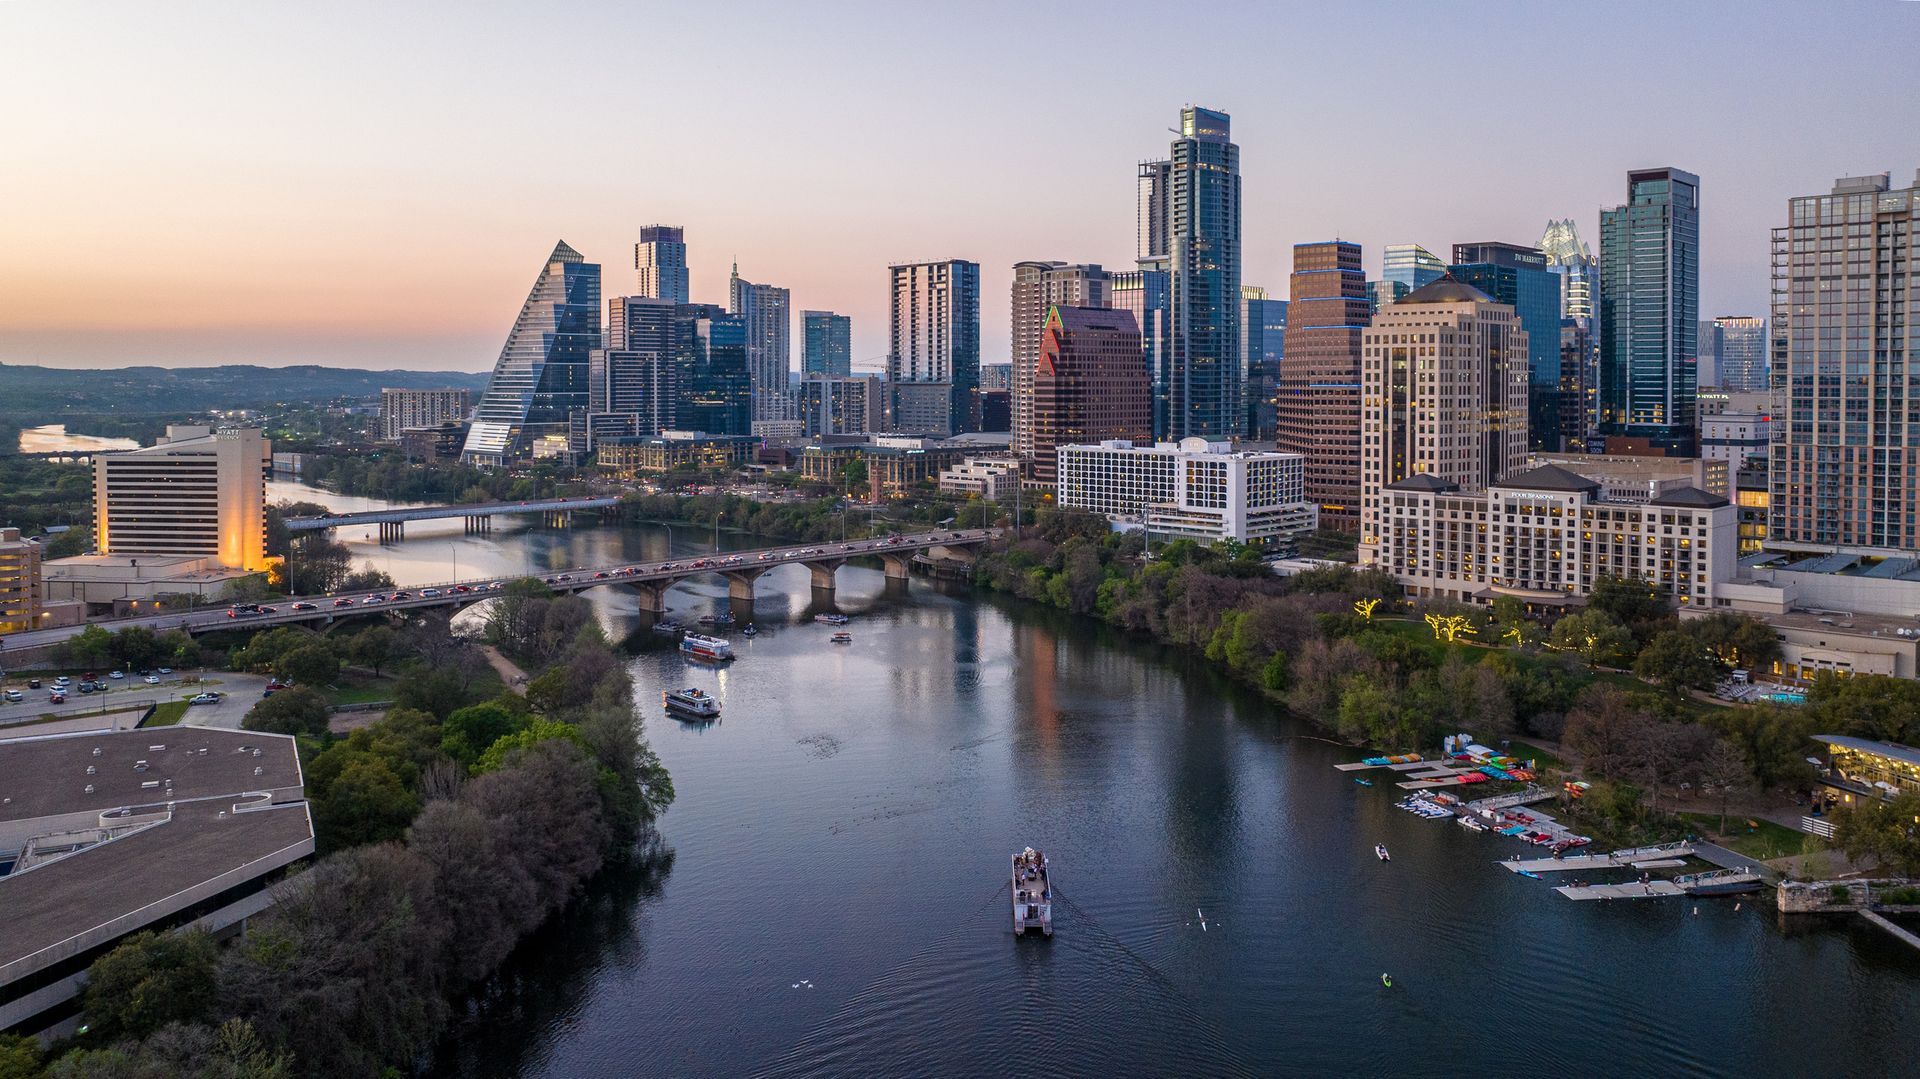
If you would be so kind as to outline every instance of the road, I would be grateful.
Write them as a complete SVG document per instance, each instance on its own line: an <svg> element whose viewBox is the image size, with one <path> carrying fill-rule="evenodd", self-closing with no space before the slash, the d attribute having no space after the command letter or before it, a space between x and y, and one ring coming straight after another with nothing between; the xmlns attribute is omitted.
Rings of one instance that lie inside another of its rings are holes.
<svg viewBox="0 0 1920 1079"><path fill-rule="evenodd" d="M899 554L948 545L978 545L999 536L995 528L908 534L878 539L722 553L678 561L619 563L557 570L540 576L548 585L565 592L604 585L666 581L734 570L762 570L785 564L846 559L862 555ZM135 627L203 632L234 628L249 629L282 624L324 620L368 612L468 604L488 598L488 593L531 575L520 572L509 576L460 580L393 591L295 597L270 602L271 614L239 613L217 608L90 622L111 631ZM5 668L6 649L36 648L58 643L81 632L84 626L72 626L17 633L0 639L0 668Z"/></svg>

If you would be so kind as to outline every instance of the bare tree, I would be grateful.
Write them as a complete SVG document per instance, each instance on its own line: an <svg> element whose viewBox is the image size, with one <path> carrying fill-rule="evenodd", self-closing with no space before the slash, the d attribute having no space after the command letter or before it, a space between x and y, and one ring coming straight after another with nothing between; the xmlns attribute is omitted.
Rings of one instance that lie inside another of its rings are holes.
<svg viewBox="0 0 1920 1079"><path fill-rule="evenodd" d="M1719 797L1720 813L1719 834L1725 835L1730 802L1738 794L1751 788L1754 776L1751 762L1741 749L1726 739L1715 738L1699 762L1699 774L1702 785L1711 789Z"/></svg>

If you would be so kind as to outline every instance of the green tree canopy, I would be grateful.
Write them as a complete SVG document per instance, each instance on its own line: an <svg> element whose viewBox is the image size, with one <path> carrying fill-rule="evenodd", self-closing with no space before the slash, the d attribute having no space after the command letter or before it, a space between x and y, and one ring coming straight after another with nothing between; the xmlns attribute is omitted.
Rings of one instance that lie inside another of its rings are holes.
<svg viewBox="0 0 1920 1079"><path fill-rule="evenodd" d="M321 736L327 732L330 712L327 701L309 686L295 686L264 698L250 709L241 724L247 730L283 734Z"/></svg>
<svg viewBox="0 0 1920 1079"><path fill-rule="evenodd" d="M89 1025L100 1038L143 1037L169 1023L195 1021L210 1014L216 1001L218 952L210 937L202 931L140 932L130 936L90 966L83 1002Z"/></svg>

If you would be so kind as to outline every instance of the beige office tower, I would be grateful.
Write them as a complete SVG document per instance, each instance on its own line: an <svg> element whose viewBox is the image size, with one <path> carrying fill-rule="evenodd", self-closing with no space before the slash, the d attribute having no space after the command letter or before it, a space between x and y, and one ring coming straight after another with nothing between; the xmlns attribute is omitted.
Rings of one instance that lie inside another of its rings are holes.
<svg viewBox="0 0 1920 1079"><path fill-rule="evenodd" d="M1105 308L1111 306L1109 274L1097 264L1073 264L1056 261L1028 261L1015 264L1011 295L1011 373L1013 446L1017 454L1029 459L1035 453L1034 428L1034 372L1039 359L1041 340L1050 307Z"/></svg>
<svg viewBox="0 0 1920 1079"><path fill-rule="evenodd" d="M1452 277L1447 275L1380 309L1362 335L1361 484L1361 560L1366 561L1379 544L1383 488L1411 476L1426 475L1469 491L1484 491L1524 461L1527 443L1528 339L1513 308Z"/></svg>
<svg viewBox="0 0 1920 1079"><path fill-rule="evenodd" d="M102 555L216 559L221 566L249 571L266 569L265 483L271 464L271 445L257 428L237 428L215 431L203 426L168 426L166 436L149 448L94 456L97 547Z"/></svg>

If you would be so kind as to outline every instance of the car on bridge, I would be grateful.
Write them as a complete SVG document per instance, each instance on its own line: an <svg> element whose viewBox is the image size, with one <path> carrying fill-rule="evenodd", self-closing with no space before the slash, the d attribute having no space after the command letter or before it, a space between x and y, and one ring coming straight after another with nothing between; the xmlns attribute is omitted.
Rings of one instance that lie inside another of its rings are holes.
<svg viewBox="0 0 1920 1079"><path fill-rule="evenodd" d="M317 609L317 605L309 602L292 602L290 609L296 611L309 611Z"/></svg>
<svg viewBox="0 0 1920 1079"><path fill-rule="evenodd" d="M332 601L332 606L336 608L347 607L353 606L355 601L350 598L337 598Z"/></svg>

